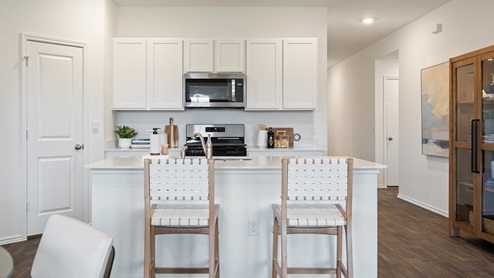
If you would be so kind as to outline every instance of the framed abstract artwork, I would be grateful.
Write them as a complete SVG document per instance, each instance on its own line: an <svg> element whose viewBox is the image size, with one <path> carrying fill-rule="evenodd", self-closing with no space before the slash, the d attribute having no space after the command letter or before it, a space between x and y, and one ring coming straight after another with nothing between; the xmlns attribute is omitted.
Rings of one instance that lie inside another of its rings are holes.
<svg viewBox="0 0 494 278"><path fill-rule="evenodd" d="M429 67L421 70L421 112L422 134L422 154L427 155L445 157L449 157L449 62L444 63Z"/></svg>

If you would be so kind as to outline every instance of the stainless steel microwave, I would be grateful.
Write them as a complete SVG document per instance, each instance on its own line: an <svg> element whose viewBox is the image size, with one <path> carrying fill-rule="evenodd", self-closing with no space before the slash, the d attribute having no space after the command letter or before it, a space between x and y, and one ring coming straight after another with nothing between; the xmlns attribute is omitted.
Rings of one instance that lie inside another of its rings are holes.
<svg viewBox="0 0 494 278"><path fill-rule="evenodd" d="M197 108L214 107L219 108L223 107L228 108L245 108L245 84L246 78L244 74L224 74L202 73L188 73L184 75L184 85L185 107L192 108Z"/></svg>

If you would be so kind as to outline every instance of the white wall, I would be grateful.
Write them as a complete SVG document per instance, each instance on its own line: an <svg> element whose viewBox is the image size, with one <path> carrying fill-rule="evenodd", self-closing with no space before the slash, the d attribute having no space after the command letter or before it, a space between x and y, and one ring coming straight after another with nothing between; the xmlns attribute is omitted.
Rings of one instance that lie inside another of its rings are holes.
<svg viewBox="0 0 494 278"><path fill-rule="evenodd" d="M278 7L199 7L195 8L169 7L118 7L118 37L125 37L217 38L251 38L274 37L278 38L289 37L318 37L318 109L314 112L251 112L228 110L187 110L183 112L117 112L115 124L132 124L140 131L154 127L162 127L168 123L169 117L174 117L175 121L179 128L179 145L184 143L185 124L192 123L240 123L246 125L246 143L254 146L257 134L257 124L261 123L277 127L294 127L296 133L301 133L302 141L294 143L299 146L305 145L326 148L327 120L326 116L327 94L327 9L323 7L298 8ZM115 140L114 135L110 135L106 140ZM140 137L146 136L141 133Z"/></svg>
<svg viewBox="0 0 494 278"><path fill-rule="evenodd" d="M447 216L448 206L448 159L422 155L421 148L421 98L420 75L421 69L447 61L452 57L494 44L494 36L490 35L492 31L493 21L491 14L494 9L494 1L486 0L454 0L397 31L329 69L328 75L329 89L329 130L335 130L336 136L328 136L329 153L341 153L363 158L374 160L374 133L372 129L374 125L374 94L375 82L374 61L398 49L399 53L400 100L400 197ZM356 113L348 118L350 123L344 125L338 122L337 115L345 115L346 111ZM437 23L442 23L443 31L437 35L431 34L432 27Z"/></svg>
<svg viewBox="0 0 494 278"><path fill-rule="evenodd" d="M86 121L96 120L103 124L103 113L102 108L104 83L103 60L103 43L105 19L105 9L112 9L113 3L109 0L46 0L42 1L26 0L4 1L0 4L0 17L3 24L0 24L0 106L2 113L0 120L0 128L2 132L0 148L0 244L23 240L26 236L26 216L25 211L26 193L25 184L21 184L21 133L21 121L22 117L20 93L21 93L19 60L21 55L19 36L23 33L83 42L87 44L86 73L85 104ZM85 139L85 162L100 160L104 156L102 124L98 133L92 133L86 122L84 127Z"/></svg>

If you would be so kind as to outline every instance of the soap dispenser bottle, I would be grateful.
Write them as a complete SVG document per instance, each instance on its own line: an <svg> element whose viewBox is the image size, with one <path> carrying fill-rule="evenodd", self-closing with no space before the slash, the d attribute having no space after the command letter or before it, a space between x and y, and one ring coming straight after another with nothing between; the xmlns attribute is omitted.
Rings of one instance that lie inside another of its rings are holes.
<svg viewBox="0 0 494 278"><path fill-rule="evenodd" d="M160 139L158 131L158 128L153 128L153 133L151 134L150 143L150 154L153 155L160 155L161 152Z"/></svg>

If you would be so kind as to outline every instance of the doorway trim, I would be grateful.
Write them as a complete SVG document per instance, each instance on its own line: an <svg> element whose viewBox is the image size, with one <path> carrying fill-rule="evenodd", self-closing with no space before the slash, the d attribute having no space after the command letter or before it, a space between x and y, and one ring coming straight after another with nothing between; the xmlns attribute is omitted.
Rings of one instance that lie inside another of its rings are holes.
<svg viewBox="0 0 494 278"><path fill-rule="evenodd" d="M83 54L83 81L82 85L83 101L82 108L83 116L83 144L89 143L87 130L88 124L88 109L87 105L89 98L86 88L88 88L87 68L87 43L78 41L30 34L21 33L19 37L20 41L20 50L19 65L21 78L20 79L20 95L21 127L19 137L21 138L20 151L21 156L20 163L21 174L20 178L21 190L21 196L19 196L19 213L22 227L19 228L22 232L20 240L27 240L27 217L28 203L27 158L28 154L27 145L27 126L28 122L27 99L27 75L26 64L30 59L27 57L26 46L29 41L62 45L82 48ZM86 172L83 171L82 179L83 193L82 199L83 201L83 219L86 223L89 219L89 193L90 195ZM82 158L83 164L87 164L87 148L82 150Z"/></svg>
<svg viewBox="0 0 494 278"><path fill-rule="evenodd" d="M388 134L387 127L388 122L387 108L386 110L387 105L386 104L388 92L387 85L387 81L392 80L396 80L400 81L398 76L383 76L383 91L382 89L383 97L383 120L382 137L381 135L382 140L382 144L383 148L382 147L383 155L383 163L386 164L388 163L387 158L388 153L386 145L387 141L387 132ZM383 187L386 188L388 187L388 168L386 168L383 172Z"/></svg>

